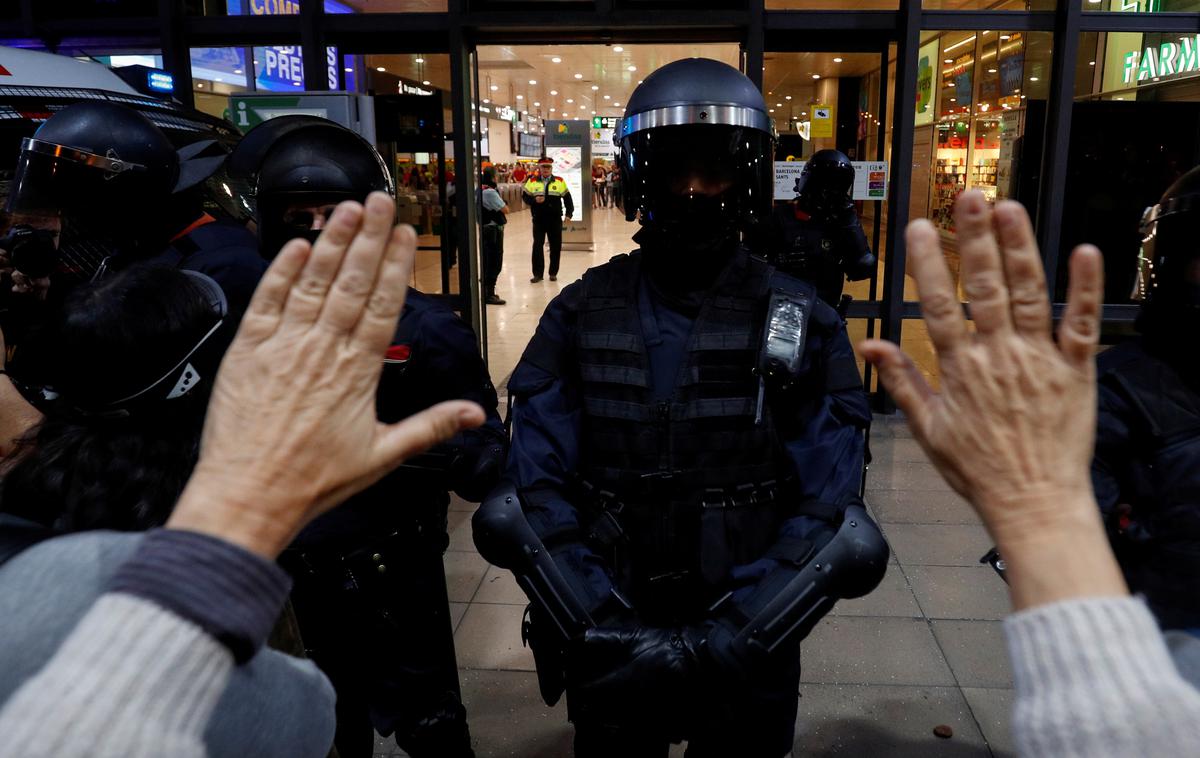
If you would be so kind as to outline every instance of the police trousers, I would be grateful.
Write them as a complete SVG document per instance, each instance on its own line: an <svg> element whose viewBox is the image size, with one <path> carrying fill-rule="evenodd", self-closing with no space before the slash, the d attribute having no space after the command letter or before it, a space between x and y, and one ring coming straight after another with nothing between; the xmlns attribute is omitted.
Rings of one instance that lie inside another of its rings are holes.
<svg viewBox="0 0 1200 758"><path fill-rule="evenodd" d="M544 252L543 248L547 240L549 241L549 275L556 276L558 272L560 263L562 239L562 220L555 220L539 221L535 219L533 225L532 266L532 272L535 277L542 278L545 269Z"/></svg>
<svg viewBox="0 0 1200 758"><path fill-rule="evenodd" d="M330 679L336 692L337 729L334 742L341 758L370 758L375 746L374 730L386 736L395 732L398 745L415 758L469 756L469 736L460 694L442 553L445 542L416 534L412 532L368 541L352 553L333 555L308 554L287 556L295 581L292 599L308 654Z"/></svg>
<svg viewBox="0 0 1200 758"><path fill-rule="evenodd" d="M497 281L503 265L504 225L489 224L482 227L481 237L482 247L482 275L485 295L494 294Z"/></svg>
<svg viewBox="0 0 1200 758"><path fill-rule="evenodd" d="M757 676L734 682L724 678L715 678L698 689L688 707L692 717L681 727L687 741L686 758L781 758L792 750L799 698L800 660L799 645L777 651L772 668ZM574 752L576 758L667 758L671 741L653 728L643 724L627 727L609 724L593 724L577 719L575 726Z"/></svg>

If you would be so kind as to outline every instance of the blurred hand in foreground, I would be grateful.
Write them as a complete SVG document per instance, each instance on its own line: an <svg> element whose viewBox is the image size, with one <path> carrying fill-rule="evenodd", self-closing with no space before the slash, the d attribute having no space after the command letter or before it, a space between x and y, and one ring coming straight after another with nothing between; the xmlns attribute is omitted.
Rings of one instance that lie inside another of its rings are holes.
<svg viewBox="0 0 1200 758"><path fill-rule="evenodd" d="M941 389L935 393L913 363L894 343L866 340L859 349L878 368L881 380L907 418L913 434L948 483L973 504L996 541L1009 567L1014 605L1023 607L1072 596L1122 594L1127 592L1108 545L1092 494L1089 468L1094 440L1096 392L1093 354L1098 340L1102 293L1102 262L1098 249L1081 245L1071 255L1068 303L1054 340L1042 263L1028 215L1020 204L1005 200L992 209L980 192L966 192L954 207L963 285L976 328L970 332L944 258L937 229L925 219L912 222L906 233L909 271L917 283L923 317L937 355ZM1076 564L1064 572L1062 561Z"/></svg>
<svg viewBox="0 0 1200 758"><path fill-rule="evenodd" d="M361 205L349 201L339 205L315 244L295 239L283 248L262 279L218 373L203 432L199 462L167 526L208 533L273 559L306 523L376 481L401 462L462 430L482 424L485 415L479 405L463 401L445 402L391 426L377 421L375 397L384 355L402 309L417 242L411 226L393 227L394 204L386 194L375 192Z"/></svg>

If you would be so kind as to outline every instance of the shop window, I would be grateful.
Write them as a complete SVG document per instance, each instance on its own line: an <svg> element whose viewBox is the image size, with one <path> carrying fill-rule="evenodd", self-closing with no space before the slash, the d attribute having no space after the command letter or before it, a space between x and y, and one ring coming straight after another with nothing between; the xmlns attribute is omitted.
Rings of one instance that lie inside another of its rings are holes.
<svg viewBox="0 0 1200 758"><path fill-rule="evenodd" d="M190 49L191 72L193 83L193 95L196 109L217 117L234 121L230 107L230 96L250 89L245 48L194 48Z"/></svg>
<svg viewBox="0 0 1200 758"><path fill-rule="evenodd" d="M454 197L457 184L455 155L450 136L452 117L450 55L424 54L363 55L358 64L343 68L360 70L361 89L374 95L376 145L396 180L398 221L412 225L418 233L418 248L413 285L426 292L459 293L460 287L456 257L463 246L456 240Z"/></svg>
<svg viewBox="0 0 1200 758"><path fill-rule="evenodd" d="M1200 162L1200 62L1200 34L1114 32L1082 34L1076 66L1077 77L1071 129L1062 235L1055 294L1058 301L1066 299L1067 255L1072 246L1086 242L1098 245L1105 255L1106 279L1105 301L1112 304L1129 303L1141 238L1138 225L1145 208L1154 204L1173 181Z"/></svg>
<svg viewBox="0 0 1200 758"><path fill-rule="evenodd" d="M766 0L766 9L771 10L841 10L852 11L875 10L896 10L899 6L899 0Z"/></svg>
<svg viewBox="0 0 1200 758"><path fill-rule="evenodd" d="M1031 11L1053 11L1057 6L1057 0L923 0L922 7L927 10L1000 11L1026 12Z"/></svg>
<svg viewBox="0 0 1200 758"><path fill-rule="evenodd" d="M1082 0L1083 11L1100 12L1149 13L1168 13L1191 12L1200 10L1200 0Z"/></svg>
<svg viewBox="0 0 1200 758"><path fill-rule="evenodd" d="M957 196L968 189L980 189L989 200L1014 199L1023 203L1032 214L1036 211L1050 73L1052 34L979 30L924 34L918 57L918 88L910 218L928 217L941 231L948 262L956 280L960 271L952 209Z"/></svg>

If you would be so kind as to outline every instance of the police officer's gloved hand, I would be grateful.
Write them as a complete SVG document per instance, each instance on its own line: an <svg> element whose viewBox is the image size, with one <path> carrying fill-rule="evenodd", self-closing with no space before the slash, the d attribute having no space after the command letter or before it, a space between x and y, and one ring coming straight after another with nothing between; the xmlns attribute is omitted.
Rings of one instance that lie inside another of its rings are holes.
<svg viewBox="0 0 1200 758"><path fill-rule="evenodd" d="M693 629L652 627L626 623L589 629L582 638L572 643L568 653L569 689L573 714L593 720L625 724L646 722L660 726L682 724L694 696L704 662L701 647L705 633Z"/></svg>

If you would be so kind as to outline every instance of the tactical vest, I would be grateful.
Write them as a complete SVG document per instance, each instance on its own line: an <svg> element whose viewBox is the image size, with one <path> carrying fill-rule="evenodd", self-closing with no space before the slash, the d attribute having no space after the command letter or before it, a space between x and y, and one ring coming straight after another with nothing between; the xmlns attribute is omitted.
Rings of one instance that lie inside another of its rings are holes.
<svg viewBox="0 0 1200 758"><path fill-rule="evenodd" d="M1114 349L1130 351L1130 359L1100 376L1100 381L1123 397L1136 412L1136 419L1129 419L1132 437L1128 442L1132 476L1120 498L1132 507L1131 518L1115 546L1133 590L1143 593L1165 627L1200 626L1200 594L1196 594L1196 584L1200 579L1200 396L1171 365L1145 352L1139 344Z"/></svg>
<svg viewBox="0 0 1200 758"><path fill-rule="evenodd" d="M616 562L626 588L636 598L677 581L689 586L711 586L726 576L730 567L762 557L787 513L782 504L797 502L785 492L793 484L768 406L756 424L760 384L754 372L772 269L767 263L745 256L729 267L703 304L694 323L671 400L657 403L652 395L651 370L638 307L640 254L618 257L584 276L576 346L583 405L581 473L604 517L618 520L622 536Z"/></svg>

